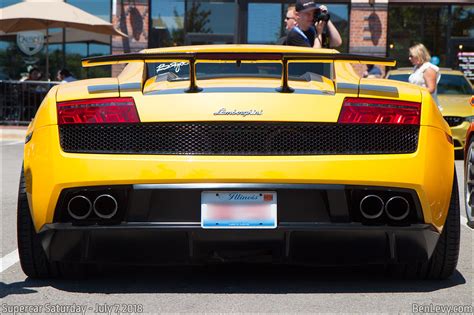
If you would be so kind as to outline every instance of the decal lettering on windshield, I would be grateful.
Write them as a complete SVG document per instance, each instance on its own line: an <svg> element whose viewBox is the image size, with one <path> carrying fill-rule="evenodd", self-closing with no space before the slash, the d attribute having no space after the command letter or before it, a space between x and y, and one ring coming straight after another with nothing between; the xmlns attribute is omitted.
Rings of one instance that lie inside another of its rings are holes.
<svg viewBox="0 0 474 315"><path fill-rule="evenodd" d="M156 68L156 72L157 74L160 72L168 70L171 68L174 68L174 72L177 73L179 73L181 69L182 66L187 66L190 64L187 62L173 62L169 63L165 63L159 64Z"/></svg>

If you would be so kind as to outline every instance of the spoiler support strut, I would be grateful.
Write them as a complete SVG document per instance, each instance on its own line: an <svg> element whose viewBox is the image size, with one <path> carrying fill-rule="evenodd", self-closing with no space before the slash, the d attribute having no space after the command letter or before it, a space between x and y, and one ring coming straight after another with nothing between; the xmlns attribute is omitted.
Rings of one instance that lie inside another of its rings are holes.
<svg viewBox="0 0 474 315"><path fill-rule="evenodd" d="M285 58L283 58L282 61L282 76L281 80L282 80L282 86L276 89L278 92L285 93L291 93L295 90L288 86L288 60Z"/></svg>
<svg viewBox="0 0 474 315"><path fill-rule="evenodd" d="M185 90L186 93L197 93L202 91L203 89L198 87L196 83L196 72L195 65L196 59L194 58L190 58L189 61L189 72L190 84L189 89Z"/></svg>

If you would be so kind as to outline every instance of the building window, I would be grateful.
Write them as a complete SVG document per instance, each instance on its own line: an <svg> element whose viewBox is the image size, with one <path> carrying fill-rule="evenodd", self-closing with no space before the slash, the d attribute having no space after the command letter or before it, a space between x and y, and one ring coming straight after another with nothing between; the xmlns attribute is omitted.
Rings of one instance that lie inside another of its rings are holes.
<svg viewBox="0 0 474 315"><path fill-rule="evenodd" d="M189 0L151 0L151 9L152 25L149 42L149 47L161 47L187 45L203 44L231 43L235 42L236 9L236 3L232 0L222 0L218 1L210 0L205 1Z"/></svg>
<svg viewBox="0 0 474 315"><path fill-rule="evenodd" d="M388 55L396 59L398 67L412 66L408 59L408 51L409 47L416 43L423 43L431 53L431 55L439 58L439 65L443 67L456 67L457 63L457 56L458 52L465 51L474 52L474 5L437 5L425 4L416 6L400 4L389 4L389 11L388 38Z"/></svg>
<svg viewBox="0 0 474 315"><path fill-rule="evenodd" d="M389 45L388 55L397 60L397 66L401 67L406 66L412 66L408 59L408 48L417 43L422 43L426 46L433 56L437 56L440 60L440 65L446 65L446 50L449 9L448 5L434 6L421 5L419 6L395 5L389 5L388 43Z"/></svg>
<svg viewBox="0 0 474 315"><path fill-rule="evenodd" d="M283 36L282 32L284 28L283 20L285 16L287 5L276 3L249 3L248 8L247 43L252 44L275 44L281 36Z"/></svg>
<svg viewBox="0 0 474 315"><path fill-rule="evenodd" d="M467 5L463 6L459 5L453 5L451 10L452 28L452 32L451 36L461 37L465 37L473 39L474 37L474 5L467 6Z"/></svg>

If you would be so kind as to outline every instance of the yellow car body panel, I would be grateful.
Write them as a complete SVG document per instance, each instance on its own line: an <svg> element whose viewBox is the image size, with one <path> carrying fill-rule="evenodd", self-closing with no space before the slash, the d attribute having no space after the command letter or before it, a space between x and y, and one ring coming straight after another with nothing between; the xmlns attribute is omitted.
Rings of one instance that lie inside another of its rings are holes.
<svg viewBox="0 0 474 315"><path fill-rule="evenodd" d="M456 126L451 126L452 135L455 142L455 150L463 150L465 146L466 140L466 135L468 130L470 126L471 120L474 115L473 108L470 104L471 96L467 95L439 95L438 98L440 103L443 107L443 116L464 117L465 119L462 123Z"/></svg>
<svg viewBox="0 0 474 315"><path fill-rule="evenodd" d="M103 98L112 97L117 97L119 90L118 82L117 78L102 78L98 79L91 79L71 82L67 84L64 84L59 87L60 92L57 96L57 102L61 102L70 100L83 99Z"/></svg>
<svg viewBox="0 0 474 315"><path fill-rule="evenodd" d="M421 98L420 89L415 87L410 84L398 84L395 88L392 82L384 79L360 79L360 92L359 97L370 97L372 98L377 97L382 97L388 99L402 99L408 101L416 102L420 102Z"/></svg>
<svg viewBox="0 0 474 315"><path fill-rule="evenodd" d="M445 153L453 147L447 140L446 131L438 128L425 126L420 129L420 139L418 151L412 154L357 156L300 156L260 157L238 156L231 157L217 156L173 156L76 154L62 152L60 148L58 129L55 125L36 129L33 138L25 147L25 170L32 172L33 188L30 195L35 226L38 231L47 223L52 223L57 199L62 189L80 186L97 186L113 184L202 183L233 183L237 182L254 183L296 183L364 185L415 189L420 197L426 222L441 230L446 217L446 210L449 204L451 185L443 184L452 182L454 157L448 158ZM439 174L443 174L443 183L438 182Z"/></svg>

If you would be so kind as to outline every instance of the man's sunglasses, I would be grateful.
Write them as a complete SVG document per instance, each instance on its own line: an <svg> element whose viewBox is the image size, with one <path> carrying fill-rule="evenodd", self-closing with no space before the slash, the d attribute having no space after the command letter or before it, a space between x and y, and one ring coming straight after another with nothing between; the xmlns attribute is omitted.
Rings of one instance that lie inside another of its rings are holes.
<svg viewBox="0 0 474 315"><path fill-rule="evenodd" d="M285 17L284 21L285 19L285 21L293 19L293 20L296 18L292 17Z"/></svg>

